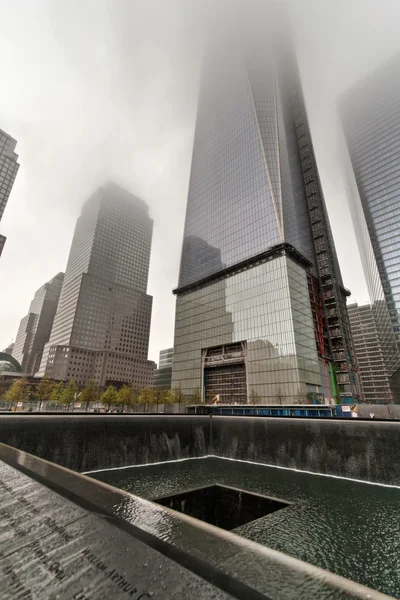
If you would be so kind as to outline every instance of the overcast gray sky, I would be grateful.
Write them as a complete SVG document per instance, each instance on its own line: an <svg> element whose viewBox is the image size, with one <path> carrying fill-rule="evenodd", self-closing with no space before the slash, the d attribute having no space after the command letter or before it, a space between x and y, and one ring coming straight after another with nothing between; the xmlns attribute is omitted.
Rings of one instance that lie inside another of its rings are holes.
<svg viewBox="0 0 400 600"><path fill-rule="evenodd" d="M0 82L0 127L17 139L21 167L0 226L0 232L8 237L0 262L0 351L15 337L20 319L27 313L34 291L58 272L65 269L75 223L85 199L101 184L112 179L147 201L155 222L148 293L154 296L149 358L158 361L158 351L173 344L175 300L171 292L177 282L195 118L200 39L199 26L205 4L197 0L190 9L188 0L0 0ZM319 167L345 285L352 290L352 301L369 301L349 213L344 184L343 153L336 110L337 95L387 57L400 50L400 1L390 0L292 0L299 59Z"/></svg>

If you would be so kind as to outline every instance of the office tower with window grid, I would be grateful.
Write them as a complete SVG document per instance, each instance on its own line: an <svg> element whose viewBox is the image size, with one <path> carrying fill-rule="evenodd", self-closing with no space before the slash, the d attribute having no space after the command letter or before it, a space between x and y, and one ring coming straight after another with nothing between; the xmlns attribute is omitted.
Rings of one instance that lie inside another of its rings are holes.
<svg viewBox="0 0 400 600"><path fill-rule="evenodd" d="M353 342L357 360L362 388L362 400L368 403L390 403L393 397L389 382L380 335L379 327L376 317L376 308L368 304L361 306L355 303L348 306L348 311Z"/></svg>
<svg viewBox="0 0 400 600"><path fill-rule="evenodd" d="M400 55L394 57L349 90L341 100L340 107L343 127L353 171L350 175L351 181L356 183L355 189L350 188L349 199L350 207L370 296L370 300L375 312L387 370L394 399L400 402L400 82L397 76L400 66Z"/></svg>
<svg viewBox="0 0 400 600"><path fill-rule="evenodd" d="M110 384L119 385L130 383L143 387L153 384L154 363L147 360L152 303L152 297L146 294L151 247L153 223L149 215L148 206L141 200L115 184L107 184L97 190L85 204L76 226L60 298L49 341L46 345L38 375L60 380L74 380L81 385L93 378L99 387Z"/></svg>
<svg viewBox="0 0 400 600"><path fill-rule="evenodd" d="M16 140L0 129L0 222L1 220L8 200L17 174L19 169L18 156L15 152L16 144L17 144ZM6 241L5 236L0 235L0 257Z"/></svg>
<svg viewBox="0 0 400 600"><path fill-rule="evenodd" d="M64 274L60 272L48 282L39 288L35 294L30 306L28 314L21 320L13 349L12 355L20 364L23 372L29 374L33 374L38 370L40 365L44 347L49 339L60 295Z"/></svg>
<svg viewBox="0 0 400 600"><path fill-rule="evenodd" d="M287 18L282 9L271 6L267 15L260 18L250 11L236 15L232 2L229 19L216 20L210 30L203 63L178 288L174 291L177 296L172 385L179 386L190 397L199 386L204 401L283 403L330 402L358 398L358 378L351 340L346 304L347 291L343 287L312 143L295 56L288 33Z"/></svg>

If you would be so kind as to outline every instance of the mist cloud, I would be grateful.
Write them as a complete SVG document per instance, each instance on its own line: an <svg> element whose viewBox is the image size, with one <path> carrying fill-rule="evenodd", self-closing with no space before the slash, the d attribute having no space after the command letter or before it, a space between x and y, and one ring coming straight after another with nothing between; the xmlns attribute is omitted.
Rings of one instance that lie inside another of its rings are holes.
<svg viewBox="0 0 400 600"><path fill-rule="evenodd" d="M148 202L155 223L149 289L154 298L150 358L157 360L159 349L172 345L175 301L170 291L177 283L196 108L199 67L204 32L214 20L217 5L220 19L232 9L232 2L189 2L182 0L90 0L65 2L61 0L18 0L2 5L2 35L0 39L0 54L2 62L2 92L0 98L0 127L16 138L21 167L0 227L8 238L0 264L0 350L12 339L36 289L65 267L73 231L82 204L98 185L113 179ZM396 1L348 0L300 0L290 3L294 33L315 146L345 285L352 289L354 301L369 301L346 202L336 106L337 98L347 87L390 55L400 50L398 30L400 7ZM247 11L252 4L258 9L267 3L242 1L237 10Z"/></svg>

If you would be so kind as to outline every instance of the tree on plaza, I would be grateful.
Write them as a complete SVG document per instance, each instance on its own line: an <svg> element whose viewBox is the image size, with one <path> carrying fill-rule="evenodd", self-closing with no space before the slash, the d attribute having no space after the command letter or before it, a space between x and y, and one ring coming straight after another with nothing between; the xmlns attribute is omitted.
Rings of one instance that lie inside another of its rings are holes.
<svg viewBox="0 0 400 600"><path fill-rule="evenodd" d="M30 387L28 383L27 379L23 378L21 379L16 379L6 393L6 400L13 402L26 402L29 400L30 392Z"/></svg>
<svg viewBox="0 0 400 600"><path fill-rule="evenodd" d="M118 395L119 397L119 394L114 386L110 385L109 385L105 391L101 394L100 398L100 402L106 405L107 409L109 410L111 406L112 405L116 405L119 400Z"/></svg>
<svg viewBox="0 0 400 600"><path fill-rule="evenodd" d="M203 399L202 399L200 387L197 387L194 391L192 395L192 403L195 404L199 404L203 402Z"/></svg>
<svg viewBox="0 0 400 600"><path fill-rule="evenodd" d="M183 403L183 405L187 403L187 401L186 397L181 388L180 383L178 386L174 387L172 391L174 396L174 402L179 404L179 411L181 410L181 406Z"/></svg>
<svg viewBox="0 0 400 600"><path fill-rule="evenodd" d="M175 398L174 394L172 390L167 390L164 397L164 411L165 409L165 405L168 404L174 404L175 402Z"/></svg>
<svg viewBox="0 0 400 600"><path fill-rule="evenodd" d="M9 385L4 376L0 376L0 398L1 400L4 396L5 398L6 393L10 386Z"/></svg>
<svg viewBox="0 0 400 600"><path fill-rule="evenodd" d="M137 403L137 394L133 387L129 385L125 384L120 389L117 394L117 402L123 405L131 406Z"/></svg>
<svg viewBox="0 0 400 600"><path fill-rule="evenodd" d="M167 390L157 389L153 390L154 396L154 402L157 406L157 410L158 412L158 407L161 403L165 405L165 398L167 394Z"/></svg>
<svg viewBox="0 0 400 600"><path fill-rule="evenodd" d="M51 380L45 375L36 387L35 395L37 399L38 399L40 403L39 410L41 410L43 402L50 400L53 390L56 384L55 382Z"/></svg>
<svg viewBox="0 0 400 600"><path fill-rule="evenodd" d="M50 396L50 400L53 402L57 403L61 403L65 389L65 385L63 381L60 381L54 385L53 389Z"/></svg>
<svg viewBox="0 0 400 600"><path fill-rule="evenodd" d="M250 403L252 404L256 404L260 403L261 399L261 397L252 387L250 394Z"/></svg>
<svg viewBox="0 0 400 600"><path fill-rule="evenodd" d="M86 409L88 406L89 402L96 402L98 396L96 386L94 379L90 379L85 387L80 394L79 398L80 402L85 403L86 403Z"/></svg>
<svg viewBox="0 0 400 600"><path fill-rule="evenodd" d="M134 405L138 405L140 401L140 397L141 391L140 386L136 384L137 385L131 385L133 392L133 400L132 404Z"/></svg>
<svg viewBox="0 0 400 600"><path fill-rule="evenodd" d="M175 402L175 398L172 390L170 389L168 390L166 390L164 396L164 406L170 404L174 404Z"/></svg>
<svg viewBox="0 0 400 600"><path fill-rule="evenodd" d="M141 404L147 405L147 411L148 413L149 405L154 403L154 391L151 387L147 387L141 390L139 399Z"/></svg>
<svg viewBox="0 0 400 600"><path fill-rule="evenodd" d="M66 384L60 399L61 402L68 405L73 402L76 399L78 391L78 387L74 380L71 380Z"/></svg>

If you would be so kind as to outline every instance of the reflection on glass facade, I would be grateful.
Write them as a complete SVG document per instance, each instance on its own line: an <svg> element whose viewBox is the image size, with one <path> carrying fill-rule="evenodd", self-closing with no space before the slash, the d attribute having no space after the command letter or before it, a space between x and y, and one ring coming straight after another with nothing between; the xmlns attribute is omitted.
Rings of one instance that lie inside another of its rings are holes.
<svg viewBox="0 0 400 600"><path fill-rule="evenodd" d="M310 221L308 214L294 119L287 119L290 109L290 82L283 75L279 81L276 76L274 55L271 51L261 62L254 56L249 70L241 45L231 44L223 59L204 71L200 92L179 282L180 288L221 270L221 266L230 267L284 241L292 244L309 260L314 261Z"/></svg>
<svg viewBox="0 0 400 600"><path fill-rule="evenodd" d="M248 395L262 398L265 402L275 403L306 400L308 392L329 395L329 380L325 389L321 379L320 364L315 341L312 314L305 269L284 255L191 292L178 296L175 331L177 345L175 349L173 378L186 390L196 389L202 376L202 364L199 358L199 348L211 348L236 342L246 341L244 356L247 368Z"/></svg>
<svg viewBox="0 0 400 600"><path fill-rule="evenodd" d="M400 65L400 57L396 57L368 77L347 93L341 104L342 120L357 188L349 190L350 206L372 304L375 311L387 368L393 392L397 394L400 360L399 350L400 346L400 82L397 76Z"/></svg>
<svg viewBox="0 0 400 600"><path fill-rule="evenodd" d="M254 13L225 24L207 43L201 82L178 289L172 385L180 385L188 395L201 385L204 399L210 400L206 382L221 382L221 392L214 395L237 398L246 380L247 396L265 402L294 402L322 398L326 401L358 395L345 297L316 164L295 57L288 37L285 15L272 13L259 21ZM223 380L224 371L227 379L236 377L238 384L230 388ZM244 378L238 363L244 363L246 374ZM207 371L212 368L219 369L213 374Z"/></svg>

